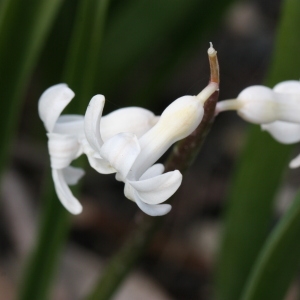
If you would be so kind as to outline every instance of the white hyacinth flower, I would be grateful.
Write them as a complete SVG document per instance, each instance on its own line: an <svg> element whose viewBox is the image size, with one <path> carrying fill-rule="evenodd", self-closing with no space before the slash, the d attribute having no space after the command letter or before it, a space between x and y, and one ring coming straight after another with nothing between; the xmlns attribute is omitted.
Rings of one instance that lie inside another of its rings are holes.
<svg viewBox="0 0 300 300"><path fill-rule="evenodd" d="M97 95L92 98L86 111L84 124L85 132L85 138L82 139L83 150L87 156L90 164L97 172L104 174L108 174L117 172L106 159L103 159L100 155L100 151L102 146L105 141L122 132L130 132L139 137L155 125L159 118L154 115L151 111L137 107L131 107L119 109L107 115L102 117L102 113L105 101L104 95Z"/></svg>
<svg viewBox="0 0 300 300"><path fill-rule="evenodd" d="M267 131L278 141L285 144L290 144L295 143L300 141L300 123L293 123L278 121L273 123L269 124L262 125L262 129ZM285 96L286 101L292 101L296 102L295 105L299 105L300 99L299 101L300 91L300 81L292 80L286 81L280 83L275 86L273 90L277 93L287 96ZM291 161L289 165L290 168L296 168L300 166L300 155L299 155ZM300 112L296 107L293 113L298 114ZM287 97L290 95L295 95L291 98Z"/></svg>
<svg viewBox="0 0 300 300"><path fill-rule="evenodd" d="M94 168L99 172L104 174L115 173L116 171L108 162L99 156L100 149L104 141L116 134L125 131L131 131L139 137L154 126L158 119L153 113L145 109L136 107L131 107L117 110L101 118L105 99L103 95L97 95L93 97L87 110L85 117L80 115L60 115L66 106L67 106L74 96L74 92L65 84L58 84L47 89L40 98L38 104L39 115L44 124L47 131L49 151L54 184L57 195L61 202L67 210L73 214L79 214L82 210L82 206L72 193L68 185L75 185L84 174L83 169L75 168L70 166L71 162L83 153L86 154L91 165Z"/></svg>
<svg viewBox="0 0 300 300"><path fill-rule="evenodd" d="M168 204L161 204L174 194L181 184L182 178L181 173L177 170L163 174L165 167L161 164L154 164L167 150L171 145L177 141L186 137L194 131L201 121L204 113L203 104L218 88L217 83L211 83L197 96L185 96L178 99L168 106L154 126L140 137L132 133L125 132L115 135L103 143L98 139L101 143L99 154L104 159L118 172L116 178L125 183L125 196L136 203L146 214L153 216L158 216L163 215L169 212L172 207Z"/></svg>
<svg viewBox="0 0 300 300"><path fill-rule="evenodd" d="M240 116L247 121L257 124L266 124L278 121L282 121L292 123L300 123L300 103L299 82L295 81L287 81L279 84L272 89L264 86L251 86L243 90L236 99L222 101L217 104L216 113L228 110L236 110L239 115Z"/></svg>
<svg viewBox="0 0 300 300"><path fill-rule="evenodd" d="M260 124L262 129L269 132L275 140L284 144L292 144L300 141L300 81L294 80L287 81L284 81L274 86L273 90L263 86L252 86L245 89L240 93L236 99L222 101L217 104L216 113L228 110L236 110L239 115L246 120L253 123ZM292 169L300 166L300 155L291 161L289 165Z"/></svg>
<svg viewBox="0 0 300 300"><path fill-rule="evenodd" d="M281 121L277 121L267 124L262 124L261 126L262 130L269 132L274 139L279 142L285 144L292 144L300 141L300 124L292 123Z"/></svg>
<svg viewBox="0 0 300 300"><path fill-rule="evenodd" d="M261 127L263 130L267 131L271 134L274 139L281 143L286 144L292 144L300 141L300 123L295 123L280 121L276 121L268 124L262 124ZM292 80L288 81L285 81L278 84L272 89L278 96L283 98L283 101L290 101L289 95L293 94L300 95L300 81Z"/></svg>
<svg viewBox="0 0 300 300"><path fill-rule="evenodd" d="M47 89L39 99L38 106L39 115L47 131L48 141L48 148L50 156L52 175L56 192L59 199L65 208L73 214L78 214L82 211L82 207L78 200L73 195L68 185L75 185L84 174L82 169L71 167L70 165L72 161L82 154L82 148L79 142L83 135L83 130L84 120L83 116L77 115L66 115L60 116L65 107L67 106L74 96L74 92L65 84L58 84Z"/></svg>
<svg viewBox="0 0 300 300"><path fill-rule="evenodd" d="M264 86L250 86L241 92L236 99L225 100L217 103L216 109L216 113L229 110L236 110L239 116L245 120L249 122L257 124L268 123L273 122L277 120L277 115L276 104L274 100L274 95L273 91L269 88Z"/></svg>
<svg viewBox="0 0 300 300"><path fill-rule="evenodd" d="M60 115L64 109L74 97L73 91L64 84L58 84L46 90L39 99L39 115L43 122L48 133L48 147L51 161L52 175L57 195L64 206L73 214L77 214L82 211L82 207L78 200L74 197L68 185L76 184L83 175L83 170L69 166L71 162L83 153L87 155L89 162L98 172L106 174L116 172L116 178L125 183L125 193L126 197L136 202L141 209L148 214L154 216L163 215L169 212L172 207L168 204L161 204L174 194L182 182L182 174L177 170L163 174L165 167L161 164L154 164L167 150L173 143L188 136L201 122L203 115L203 104L218 88L217 83L210 83L199 95L182 97L173 102L163 113L161 117L157 117L150 111L136 107L131 107L117 110L103 117L102 115L105 99L103 95L96 95L91 100L84 117L79 115Z"/></svg>

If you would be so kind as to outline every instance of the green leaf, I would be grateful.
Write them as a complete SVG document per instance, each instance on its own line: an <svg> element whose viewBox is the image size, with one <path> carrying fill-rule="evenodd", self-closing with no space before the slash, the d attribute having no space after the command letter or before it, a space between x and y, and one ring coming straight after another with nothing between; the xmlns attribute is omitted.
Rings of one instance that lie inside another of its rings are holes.
<svg viewBox="0 0 300 300"><path fill-rule="evenodd" d="M52 181L49 177L45 198L46 203L42 215L40 230L38 234L38 240L26 270L23 284L20 295L20 300L32 300L49 299L49 291L51 287L62 249L68 236L70 224L70 215L58 200L54 190ZM95 74L99 51L101 44L104 22L109 2L109 0L89 0L91 1L80 0L78 6L73 35L69 50L69 59L66 64L64 79L74 90L76 94L75 103L75 110L82 114L86 108L93 85L96 79Z"/></svg>
<svg viewBox="0 0 300 300"><path fill-rule="evenodd" d="M133 65L137 65L145 59L152 59L154 57L163 62L160 67L157 73L153 74L151 80L155 84L157 76L162 77L168 77L174 65L187 59L191 52L198 43L202 42L207 35L208 31L216 27L222 16L225 10L234 0L217 1L218 0L155 0L150 1L142 0L132 0L130 1L124 1L113 15L108 25L108 29L105 35L104 39L99 71L99 86L105 95L109 96L119 83L124 81ZM140 103L144 96L141 91ZM210 40L207 38L207 45ZM165 67L168 69L166 73Z"/></svg>
<svg viewBox="0 0 300 300"><path fill-rule="evenodd" d="M73 107L75 107L75 112L83 114L93 94L93 88L97 80L98 62L101 57L102 40L104 31L104 27L106 20L106 16L109 3L109 0L93 1L84 1L80 0L79 4L77 17L72 35L66 62L65 71L63 75L63 80L76 92L76 98L68 109L74 113Z"/></svg>
<svg viewBox="0 0 300 300"><path fill-rule="evenodd" d="M32 0L25 4L20 0L6 0L1 3L0 22L0 81L1 83L0 92L1 105L0 116L1 123L0 130L1 139L0 144L0 168L3 168L7 161L10 144L17 124L19 113L22 107L21 100L32 71L45 40L60 6L63 0L46 0L44 1Z"/></svg>
<svg viewBox="0 0 300 300"><path fill-rule="evenodd" d="M266 300L264 299L283 300L287 290L300 265L300 242L299 238L300 228L300 193L298 193L292 204L280 222L276 227L268 239L256 262L255 267L241 299L244 300Z"/></svg>
<svg viewBox="0 0 300 300"><path fill-rule="evenodd" d="M284 146L274 141L265 133L261 133L257 126L250 129L249 133L248 140L240 160L237 171L229 197L229 205L226 218L225 229L219 260L218 287L218 299L222 299L230 300L239 299L240 294L255 260L266 238L270 226L273 204L273 198L280 183L283 169L287 166L290 151L290 147Z"/></svg>
<svg viewBox="0 0 300 300"><path fill-rule="evenodd" d="M217 286L218 299L231 300L239 299L241 293L255 261L263 245L269 230L272 214L274 196L281 179L283 170L287 167L287 162L292 146L285 146L275 142L265 133L260 132L257 126L252 126L245 148L237 167L229 198L228 209L225 222L225 229L220 252ZM298 37L298 29L300 25L300 2L296 0L286 0L279 30L271 69L266 81L268 85L272 86L281 81L292 79L299 79L300 61L297 57L300 50L300 41Z"/></svg>
<svg viewBox="0 0 300 300"><path fill-rule="evenodd" d="M67 237L70 226L70 214L61 204L57 198L54 189L52 181L45 196L44 194L45 205L44 203L39 229L37 243L35 246L27 263L24 275L19 292L19 300L32 300L49 299L49 293L59 258ZM50 171L48 181L50 184Z"/></svg>

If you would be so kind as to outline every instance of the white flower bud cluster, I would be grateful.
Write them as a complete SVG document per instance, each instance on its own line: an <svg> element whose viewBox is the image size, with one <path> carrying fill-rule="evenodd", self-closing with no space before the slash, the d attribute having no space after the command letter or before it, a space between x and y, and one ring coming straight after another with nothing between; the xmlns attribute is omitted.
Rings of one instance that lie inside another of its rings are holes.
<svg viewBox="0 0 300 300"><path fill-rule="evenodd" d="M136 203L144 212L152 216L159 216L168 213L172 207L168 204L162 204L174 194L181 184L182 176L178 170L164 173L164 165L155 163L168 149L175 142L191 134L201 121L204 113L203 104L218 88L218 84L211 82L198 96L185 96L176 100L168 106L160 117L145 109L137 107L130 107L117 110L105 116L102 116L105 100L104 95L97 95L92 98L87 108L85 116L77 115L61 115L62 111L70 102L74 96L73 91L65 84L59 84L51 87L44 92L40 98L38 105L39 115L47 131L49 152L53 179L56 192L62 204L73 214L79 214L82 210L82 206L72 193L69 186L76 184L85 173L82 169L71 167L72 161L81 155L85 153L91 166L98 172L104 174L116 173L116 179L125 183L125 196Z"/></svg>
<svg viewBox="0 0 300 300"><path fill-rule="evenodd" d="M239 116L249 122L261 125L262 130L268 131L274 139L283 144L292 144L300 141L300 81L291 80L278 83L273 89L263 86L251 86L243 90L236 99L225 100L218 103L216 109L217 114L223 111L230 110L236 110ZM300 166L300 155L290 162L290 168L295 168Z"/></svg>

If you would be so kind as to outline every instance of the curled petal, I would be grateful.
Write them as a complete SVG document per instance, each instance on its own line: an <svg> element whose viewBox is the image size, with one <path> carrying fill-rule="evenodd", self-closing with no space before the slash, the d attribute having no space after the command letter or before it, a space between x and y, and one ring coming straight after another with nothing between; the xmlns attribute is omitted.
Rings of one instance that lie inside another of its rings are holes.
<svg viewBox="0 0 300 300"><path fill-rule="evenodd" d="M63 169L62 168L63 175L67 184L70 185L76 185L81 178L82 178L85 173L83 169L79 168L75 168L75 167L70 166Z"/></svg>
<svg viewBox="0 0 300 300"><path fill-rule="evenodd" d="M121 181L125 182L126 180L127 179L123 177L121 173L117 172L115 178L117 181Z"/></svg>
<svg viewBox="0 0 300 300"><path fill-rule="evenodd" d="M272 136L274 139L281 143L286 144L292 144L300 141L300 124L292 123L281 121L277 121L270 123L261 125L262 130L268 131Z"/></svg>
<svg viewBox="0 0 300 300"><path fill-rule="evenodd" d="M77 157L79 152L81 148L78 142L76 137L71 135L65 135L52 133L48 133L48 148L50 156L51 163L51 167L55 169L62 169L70 165L71 162Z"/></svg>
<svg viewBox="0 0 300 300"><path fill-rule="evenodd" d="M38 107L39 115L41 119L44 123L45 127L48 132L52 132L56 122L58 118L64 109L69 103L75 95L73 91L65 84L57 84L47 89L41 96L38 103Z"/></svg>
<svg viewBox="0 0 300 300"><path fill-rule="evenodd" d="M95 95L91 100L86 111L84 125L84 127L86 138L91 146L94 150L95 151L100 151L100 149L103 143L100 132L100 122L104 105L105 101L105 99L103 95Z"/></svg>
<svg viewBox="0 0 300 300"><path fill-rule="evenodd" d="M139 208L145 213L151 216L161 216L166 214L170 211L172 207L168 204L152 205L145 203L141 200L137 193L135 193L134 198L135 201Z"/></svg>
<svg viewBox="0 0 300 300"><path fill-rule="evenodd" d="M86 139L81 139L80 143L81 143L83 150L83 151L87 156L89 163L91 166L93 168L98 172L102 174L108 174L115 173L116 171L109 163L109 162L105 160L100 157L99 153L94 151Z"/></svg>
<svg viewBox="0 0 300 300"><path fill-rule="evenodd" d="M159 118L154 115L151 111L138 107L129 107L125 108L119 109L105 116L101 119L100 127L101 135L104 141L119 133L124 132L130 132L135 134L138 138L151 128L156 124Z"/></svg>
<svg viewBox="0 0 300 300"><path fill-rule="evenodd" d="M82 136L84 132L84 117L81 115L63 115L58 118L53 130L54 133L65 134L78 136Z"/></svg>
<svg viewBox="0 0 300 300"><path fill-rule="evenodd" d="M136 191L141 199L145 202L152 205L161 203L165 201L171 197L175 193L179 187L182 181L182 174L177 170L170 172L151 178L145 180L135 181L129 181L129 183Z"/></svg>
<svg viewBox="0 0 300 300"><path fill-rule="evenodd" d="M82 212L82 207L78 200L75 198L67 184L63 173L63 170L60 170L52 169L52 176L54 183L55 189L58 197L64 207L71 213L76 215Z"/></svg>
<svg viewBox="0 0 300 300"><path fill-rule="evenodd" d="M89 163L93 169L94 168L98 173L103 174L111 174L116 172L116 171L105 159L97 158L91 156L87 156L88 158Z"/></svg>
<svg viewBox="0 0 300 300"><path fill-rule="evenodd" d="M129 199L129 200L136 201L134 200L135 196L134 197L135 192L134 188L129 184L128 180L125 181L124 193L125 197ZM120 181L122 181L121 179Z"/></svg>
<svg viewBox="0 0 300 300"><path fill-rule="evenodd" d="M130 133L121 133L114 136L105 142L101 148L100 153L101 157L107 160L113 168L119 172L123 178L125 178L134 162L140 152L140 147L137 138L134 134Z"/></svg>
<svg viewBox="0 0 300 300"><path fill-rule="evenodd" d="M291 161L289 165L290 168L298 168L300 165L300 155L299 155Z"/></svg>
<svg viewBox="0 0 300 300"><path fill-rule="evenodd" d="M139 180L144 180L160 175L164 172L164 165L159 163L152 166L141 176Z"/></svg>

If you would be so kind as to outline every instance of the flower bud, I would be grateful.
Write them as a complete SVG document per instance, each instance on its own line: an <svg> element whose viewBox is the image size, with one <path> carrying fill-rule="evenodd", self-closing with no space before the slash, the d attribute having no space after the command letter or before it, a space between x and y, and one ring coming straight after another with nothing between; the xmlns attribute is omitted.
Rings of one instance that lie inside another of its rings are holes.
<svg viewBox="0 0 300 300"><path fill-rule="evenodd" d="M274 92L270 88L263 86L250 86L242 91L238 96L237 100L240 104L240 108L236 111L241 117L247 121L258 124L274 122L277 118L277 109L276 104L274 100Z"/></svg>

